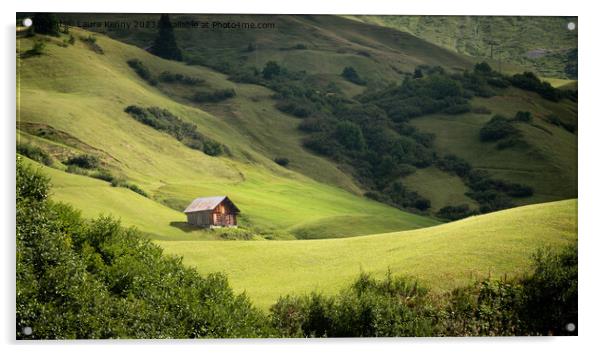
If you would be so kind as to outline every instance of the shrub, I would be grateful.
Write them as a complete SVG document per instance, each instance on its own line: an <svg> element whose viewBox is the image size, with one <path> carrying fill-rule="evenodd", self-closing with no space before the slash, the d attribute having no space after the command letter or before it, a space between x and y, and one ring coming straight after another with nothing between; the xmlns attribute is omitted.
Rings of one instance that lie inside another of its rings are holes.
<svg viewBox="0 0 602 353"><path fill-rule="evenodd" d="M167 133L190 148L201 151L208 155L215 156L222 154L224 152L224 148L221 144L206 137L197 131L196 125L184 121L167 110L156 107L144 108L136 106L128 106L125 110L131 117L146 125L150 126L157 130L166 132Z"/></svg>
<svg viewBox="0 0 602 353"><path fill-rule="evenodd" d="M518 121L527 123L531 123L533 121L533 117L531 113L527 111L518 111L515 115L515 120Z"/></svg>
<svg viewBox="0 0 602 353"><path fill-rule="evenodd" d="M334 135L337 141L347 148L353 150L363 150L365 147L365 143L363 135L361 129L355 124L351 122L345 121L337 123Z"/></svg>
<svg viewBox="0 0 602 353"><path fill-rule="evenodd" d="M474 72L477 73L484 75L488 75L492 74L493 71L491 67L488 63L484 62L479 63L475 64L474 68Z"/></svg>
<svg viewBox="0 0 602 353"><path fill-rule="evenodd" d="M553 87L547 82L541 81L536 75L531 72L525 72L522 74L516 74L510 78L511 84L517 87L525 90L532 91L538 93L542 97L549 100L554 101L559 101L562 96L561 92Z"/></svg>
<svg viewBox="0 0 602 353"><path fill-rule="evenodd" d="M131 59L127 61L127 62L130 67L143 79L147 81L152 84L153 80L152 76L149 70L144 64L143 62L138 59Z"/></svg>
<svg viewBox="0 0 602 353"><path fill-rule="evenodd" d="M164 71L159 75L158 80L169 83L179 83L187 85L196 85L200 84L204 82L204 80L196 77L188 76L183 74L175 73L175 74L168 71Z"/></svg>
<svg viewBox="0 0 602 353"><path fill-rule="evenodd" d="M305 118L311 115L313 111L313 107L306 102L288 100L279 101L276 105L276 108L281 111L292 115L301 118Z"/></svg>
<svg viewBox="0 0 602 353"><path fill-rule="evenodd" d="M112 175L110 171L103 169L89 174L89 176L98 179L112 183L112 182L116 180L116 176Z"/></svg>
<svg viewBox="0 0 602 353"><path fill-rule="evenodd" d="M464 204L456 206L446 206L437 211L436 215L437 217L453 221L475 215L475 212L471 210L467 204Z"/></svg>
<svg viewBox="0 0 602 353"><path fill-rule="evenodd" d="M275 77L276 76L280 75L281 71L281 69L279 65L274 61L268 61L265 66L262 72L263 78L269 80Z"/></svg>
<svg viewBox="0 0 602 353"><path fill-rule="evenodd" d="M73 165L85 169L95 169L100 165L100 161L98 157L93 155L85 154L81 154L83 155L78 155L70 158L64 162L67 165Z"/></svg>
<svg viewBox="0 0 602 353"><path fill-rule="evenodd" d="M571 332L567 330L567 325L572 322L577 328L578 316L578 251L576 243L572 243L560 251L553 252L548 249L538 251L533 258L534 266L534 271L522 281L524 297L521 307L520 313L526 333L541 335L578 335L578 330Z"/></svg>
<svg viewBox="0 0 602 353"><path fill-rule="evenodd" d="M415 68L413 75L413 78L416 79L422 78L423 76L422 70L419 68Z"/></svg>
<svg viewBox="0 0 602 353"><path fill-rule="evenodd" d="M215 141L204 138L203 143L202 151L206 154L210 156L216 156L221 155L224 151L224 150L223 146L219 143Z"/></svg>
<svg viewBox="0 0 602 353"><path fill-rule="evenodd" d="M197 102L202 103L210 102L213 103L219 102L233 97L236 95L234 89L221 89L212 92L204 91L199 91L195 93L192 99Z"/></svg>
<svg viewBox="0 0 602 353"><path fill-rule="evenodd" d="M352 67L349 67L349 66L344 68L341 74L342 77L351 82L360 85L364 85L367 83L363 79L362 80L356 70Z"/></svg>
<svg viewBox="0 0 602 353"><path fill-rule="evenodd" d="M273 326L290 336L315 337L384 337L407 336L430 336L435 334L436 324L436 312L428 303L427 290L412 280L400 277L393 277L390 273L383 281L376 280L368 274L362 274L351 286L331 297L315 293L303 296L289 296L280 298L270 309Z"/></svg>
<svg viewBox="0 0 602 353"><path fill-rule="evenodd" d="M40 41L35 41L33 47L27 51L25 52L25 56L38 56L43 54L45 49L46 45L44 42Z"/></svg>
<svg viewBox="0 0 602 353"><path fill-rule="evenodd" d="M466 177L472 168L470 164L466 161L454 155L449 154L437 160L436 165L442 170L454 173L461 177Z"/></svg>
<svg viewBox="0 0 602 353"><path fill-rule="evenodd" d="M16 152L38 162L42 163L48 166L52 165L53 161L50 155L40 147L36 146L26 143L17 143Z"/></svg>
<svg viewBox="0 0 602 353"><path fill-rule="evenodd" d="M88 37L80 37L80 38L83 42L87 44L90 49L99 54L104 54L104 52L102 48L98 45L96 36L90 35L86 36Z"/></svg>
<svg viewBox="0 0 602 353"><path fill-rule="evenodd" d="M288 166L289 162L290 162L288 158L282 157L278 157L274 159L274 162L281 166L285 167Z"/></svg>
<svg viewBox="0 0 602 353"><path fill-rule="evenodd" d="M509 120L502 116L496 115L487 123L481 128L480 133L480 137L481 141L495 141L511 136L516 136L520 134L520 133L516 128L512 126Z"/></svg>

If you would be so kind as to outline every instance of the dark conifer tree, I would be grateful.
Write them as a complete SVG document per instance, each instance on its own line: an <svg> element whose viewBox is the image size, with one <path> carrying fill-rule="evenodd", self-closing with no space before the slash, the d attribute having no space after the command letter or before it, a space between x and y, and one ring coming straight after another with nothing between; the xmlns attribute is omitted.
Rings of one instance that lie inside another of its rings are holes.
<svg viewBox="0 0 602 353"><path fill-rule="evenodd" d="M167 14L162 14L158 24L159 31L157 37L151 50L152 53L160 57L171 60L183 61L182 53L177 45L174 34L172 25Z"/></svg>
<svg viewBox="0 0 602 353"><path fill-rule="evenodd" d="M57 36L59 35L59 24L58 20L54 14L48 13L36 13L32 18L32 22L33 28L35 33Z"/></svg>

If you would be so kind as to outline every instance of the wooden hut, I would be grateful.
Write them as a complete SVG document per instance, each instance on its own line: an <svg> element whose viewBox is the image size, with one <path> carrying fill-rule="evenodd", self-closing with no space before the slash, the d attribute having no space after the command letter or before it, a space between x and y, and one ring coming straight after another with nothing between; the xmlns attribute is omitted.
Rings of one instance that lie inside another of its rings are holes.
<svg viewBox="0 0 602 353"><path fill-rule="evenodd" d="M187 216L188 224L203 227L233 227L237 225L236 215L241 212L234 203L226 196L216 196L212 197L201 197L194 200L191 203L184 211Z"/></svg>

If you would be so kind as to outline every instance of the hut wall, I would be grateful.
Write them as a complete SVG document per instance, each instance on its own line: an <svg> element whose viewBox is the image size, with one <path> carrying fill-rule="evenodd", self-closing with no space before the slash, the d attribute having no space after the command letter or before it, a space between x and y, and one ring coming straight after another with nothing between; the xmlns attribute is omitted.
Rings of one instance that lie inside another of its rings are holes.
<svg viewBox="0 0 602 353"><path fill-rule="evenodd" d="M188 223L192 225L201 226L209 226L213 224L213 222L212 211L208 210L210 211L202 211L190 213L187 213L187 215Z"/></svg>

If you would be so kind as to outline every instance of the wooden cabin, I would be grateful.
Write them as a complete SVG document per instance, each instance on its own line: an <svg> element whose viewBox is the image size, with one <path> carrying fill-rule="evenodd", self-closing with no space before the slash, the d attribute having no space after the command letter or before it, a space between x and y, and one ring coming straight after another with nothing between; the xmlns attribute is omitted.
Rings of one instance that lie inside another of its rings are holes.
<svg viewBox="0 0 602 353"><path fill-rule="evenodd" d="M184 211L187 216L187 220L188 224L203 227L235 227L237 224L236 216L240 211L234 203L226 196L215 196L213 197L201 197L194 200L191 203Z"/></svg>

